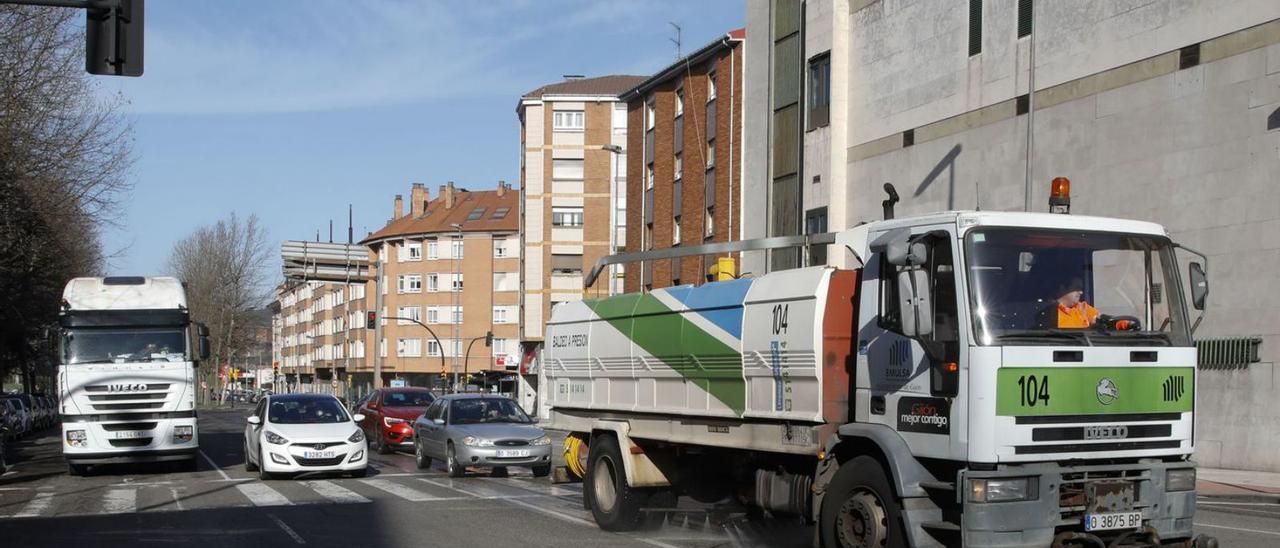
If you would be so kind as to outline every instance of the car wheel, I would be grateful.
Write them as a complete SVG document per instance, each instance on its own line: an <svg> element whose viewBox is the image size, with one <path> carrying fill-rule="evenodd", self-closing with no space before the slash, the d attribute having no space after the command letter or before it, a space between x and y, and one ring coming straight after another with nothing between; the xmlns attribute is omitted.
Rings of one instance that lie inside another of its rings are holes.
<svg viewBox="0 0 1280 548"><path fill-rule="evenodd" d="M244 446L243 454L245 455L245 470L248 472L254 472L258 470L259 466L253 462L250 457L246 442Z"/></svg>
<svg viewBox="0 0 1280 548"><path fill-rule="evenodd" d="M260 448L259 452L258 471L259 479L263 481L274 479L274 475L266 470L265 452Z"/></svg>
<svg viewBox="0 0 1280 548"><path fill-rule="evenodd" d="M617 439L611 436L598 436L599 441L592 440L589 464L584 486L584 492L594 518L599 527L607 531L616 532L635 530L641 523L641 510L647 497L647 493L627 485L620 448Z"/></svg>
<svg viewBox="0 0 1280 548"><path fill-rule="evenodd" d="M842 464L829 485L820 510L819 535L823 546L840 547L882 546L889 547L907 546L907 542L901 519L901 506L881 465L873 457L861 456Z"/></svg>
<svg viewBox="0 0 1280 548"><path fill-rule="evenodd" d="M457 463L455 447L451 441L448 444L446 454L446 466L449 477L463 477L465 474L465 467L458 462Z"/></svg>
<svg viewBox="0 0 1280 548"><path fill-rule="evenodd" d="M551 469L551 465L542 465L538 466L532 466L532 474L536 477L546 477L550 475Z"/></svg>
<svg viewBox="0 0 1280 548"><path fill-rule="evenodd" d="M418 469L429 469L432 463L431 458L425 455L419 442L416 439L414 443L415 453L415 463Z"/></svg>

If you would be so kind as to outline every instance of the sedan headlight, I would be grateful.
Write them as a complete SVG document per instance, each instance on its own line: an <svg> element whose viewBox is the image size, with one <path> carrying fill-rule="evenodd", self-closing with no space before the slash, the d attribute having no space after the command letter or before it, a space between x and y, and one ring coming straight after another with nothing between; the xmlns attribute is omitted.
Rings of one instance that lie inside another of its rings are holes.
<svg viewBox="0 0 1280 548"><path fill-rule="evenodd" d="M288 440L277 434L271 431L266 431L264 436L266 441L271 444L280 445L288 444Z"/></svg>
<svg viewBox="0 0 1280 548"><path fill-rule="evenodd" d="M1016 478L1005 478L973 479L969 480L969 501L981 503L1033 500L1038 497L1038 482L1036 477L1020 477Z"/></svg>
<svg viewBox="0 0 1280 548"><path fill-rule="evenodd" d="M472 436L468 436L462 439L464 445L475 447L489 447L493 446L493 441Z"/></svg>
<svg viewBox="0 0 1280 548"><path fill-rule="evenodd" d="M1165 489L1169 492L1182 491L1187 491L1195 489L1196 483L1196 468L1167 469Z"/></svg>
<svg viewBox="0 0 1280 548"><path fill-rule="evenodd" d="M536 439L529 441L530 445L537 446L545 446L551 444L551 440L549 436L544 435Z"/></svg>
<svg viewBox="0 0 1280 548"><path fill-rule="evenodd" d="M404 419L388 417L384 417L383 421L386 426L389 427L396 424L401 424L409 422Z"/></svg>
<svg viewBox="0 0 1280 548"><path fill-rule="evenodd" d="M365 441L365 437L361 429L357 429L347 440L348 442L353 443L357 443Z"/></svg>

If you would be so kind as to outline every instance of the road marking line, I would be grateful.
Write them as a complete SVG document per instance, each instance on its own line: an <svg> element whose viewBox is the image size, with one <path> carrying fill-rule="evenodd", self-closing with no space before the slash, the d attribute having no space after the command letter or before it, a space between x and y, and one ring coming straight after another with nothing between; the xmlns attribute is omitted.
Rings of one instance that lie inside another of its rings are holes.
<svg viewBox="0 0 1280 548"><path fill-rule="evenodd" d="M371 502L369 499L355 492L329 481L318 480L316 481L303 481L301 484L310 488L327 499L339 503L367 503Z"/></svg>
<svg viewBox="0 0 1280 548"><path fill-rule="evenodd" d="M419 502L424 501L437 500L441 498L416 489L387 480L373 479L366 479L359 481L366 485L405 499L410 501Z"/></svg>
<svg viewBox="0 0 1280 548"><path fill-rule="evenodd" d="M112 489L106 493L103 514L135 513L136 509L136 504L137 492L133 489Z"/></svg>
<svg viewBox="0 0 1280 548"><path fill-rule="evenodd" d="M15 470L9 470L11 471L4 472L2 475L6 477L12 475L19 473Z"/></svg>
<svg viewBox="0 0 1280 548"><path fill-rule="evenodd" d="M38 517L46 512L51 507L54 493L45 491L47 492L37 492L33 498L25 505L21 511L11 517L17 518Z"/></svg>
<svg viewBox="0 0 1280 548"><path fill-rule="evenodd" d="M221 475L224 480L232 480L203 450L198 450L199 454L204 457L207 462Z"/></svg>
<svg viewBox="0 0 1280 548"><path fill-rule="evenodd" d="M1195 526L1223 529L1245 532L1266 534L1269 535L1280 536L1280 532L1260 530L1216 525L1194 522Z"/></svg>
<svg viewBox="0 0 1280 548"><path fill-rule="evenodd" d="M579 496L579 492L563 488L547 483L542 483L514 478L494 478L500 482L521 490L533 492L550 496Z"/></svg>
<svg viewBox="0 0 1280 548"><path fill-rule="evenodd" d="M175 505L178 511L185 511L178 492L179 488L169 488Z"/></svg>
<svg viewBox="0 0 1280 548"><path fill-rule="evenodd" d="M638 536L632 536L628 535L628 539L629 538L643 542L654 546L658 546L664 548L678 548L680 547L670 544L669 544L652 539Z"/></svg>
<svg viewBox="0 0 1280 548"><path fill-rule="evenodd" d="M506 493L493 489L474 484L468 484L468 488L464 489L457 486L453 480L449 480L448 484L430 479L424 478L417 478L420 481L462 493L474 498L486 500L517 498L534 498L547 496L541 494L533 493L527 490L525 491L532 494L525 495Z"/></svg>
<svg viewBox="0 0 1280 548"><path fill-rule="evenodd" d="M593 522L549 509L543 508L533 504L519 500L513 499L506 499L506 502L517 505L550 515L557 518L574 523L594 528L598 526ZM664 546L670 546L668 545L658 544ZM629 537L634 538L640 539L637 537Z"/></svg>
<svg viewBox="0 0 1280 548"><path fill-rule="evenodd" d="M273 521L298 544L307 544L305 540L282 520L273 514L266 514Z"/></svg>
<svg viewBox="0 0 1280 548"><path fill-rule="evenodd" d="M277 491L261 483L249 483L247 484L239 484L235 487L256 506L289 506L294 504Z"/></svg>

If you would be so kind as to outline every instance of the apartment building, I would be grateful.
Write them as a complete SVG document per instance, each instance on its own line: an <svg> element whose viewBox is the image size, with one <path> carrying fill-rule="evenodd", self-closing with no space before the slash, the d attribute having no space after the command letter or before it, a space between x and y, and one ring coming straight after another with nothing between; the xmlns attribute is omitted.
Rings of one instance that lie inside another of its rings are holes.
<svg viewBox="0 0 1280 548"><path fill-rule="evenodd" d="M273 313L273 328L279 331L273 338L278 346L273 349L273 361L279 361L281 379L274 379L274 389L339 394L347 394L348 377L364 367L366 338L364 317L366 310L366 283L345 284L314 281L289 281L277 287Z"/></svg>
<svg viewBox="0 0 1280 548"><path fill-rule="evenodd" d="M382 339L374 343L372 329L365 334L369 350L381 353L383 385L400 378L410 385L445 389L446 380L442 373L466 375L515 367L519 353L519 195L503 182L494 191L469 191L450 183L441 186L435 200L423 184L412 185L407 212L401 195L395 198L394 215L387 225L361 241L380 265L383 306L377 318L382 325ZM374 359L363 360L355 382L371 384ZM370 282L367 303L376 302L375 284ZM493 332L492 347L484 346L486 332Z"/></svg>
<svg viewBox="0 0 1280 548"><path fill-rule="evenodd" d="M627 233L625 242L627 250L648 250L737 240L742 229L741 204L742 86L744 28L729 32L668 66L621 95L627 106L627 149L636 152L627 156L626 225L636 228ZM656 260L630 266L625 273L625 290L629 292L703 281L716 256L704 256Z"/></svg>
<svg viewBox="0 0 1280 548"><path fill-rule="evenodd" d="M612 75L592 78L574 77L530 91L520 99L516 112L520 122L522 211L520 219L524 241L521 253L521 339L534 349L543 339L543 327L553 304L622 291L622 268L607 276L601 276L591 288L583 289L583 276L601 257L611 254L627 240L623 167L626 163L627 112L618 95L644 81L645 77Z"/></svg>

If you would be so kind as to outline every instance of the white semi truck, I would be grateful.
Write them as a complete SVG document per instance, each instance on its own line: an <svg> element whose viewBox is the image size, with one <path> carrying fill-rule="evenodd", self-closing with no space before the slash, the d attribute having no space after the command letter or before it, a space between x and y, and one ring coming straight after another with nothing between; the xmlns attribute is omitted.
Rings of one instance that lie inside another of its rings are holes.
<svg viewBox="0 0 1280 548"><path fill-rule="evenodd" d="M607 263L657 259L668 256L831 243L835 266L819 266L557 305L548 324L541 358L552 427L570 431L568 467L583 477L585 498L599 526L611 531L637 527L648 501L685 495L704 502L731 500L814 522L820 546L1101 546L1116 541L1155 545L1175 540L1189 546L1215 546L1216 540L1193 534L1196 472L1193 461L1196 355L1187 305L1202 311L1208 288L1202 255L1175 244L1160 225L1130 220L1041 213L957 211L894 220L892 190L884 219L837 233L636 253L602 260L587 281ZM1056 207L1069 207L1065 184L1055 186Z"/></svg>
<svg viewBox="0 0 1280 548"><path fill-rule="evenodd" d="M132 462L182 461L192 471L196 466L198 439L196 408L196 365L208 356L207 329L190 319L184 288L178 279L167 277L87 277L73 279L65 287L60 315L60 358L57 376L63 452L72 474L82 475L89 465Z"/></svg>

